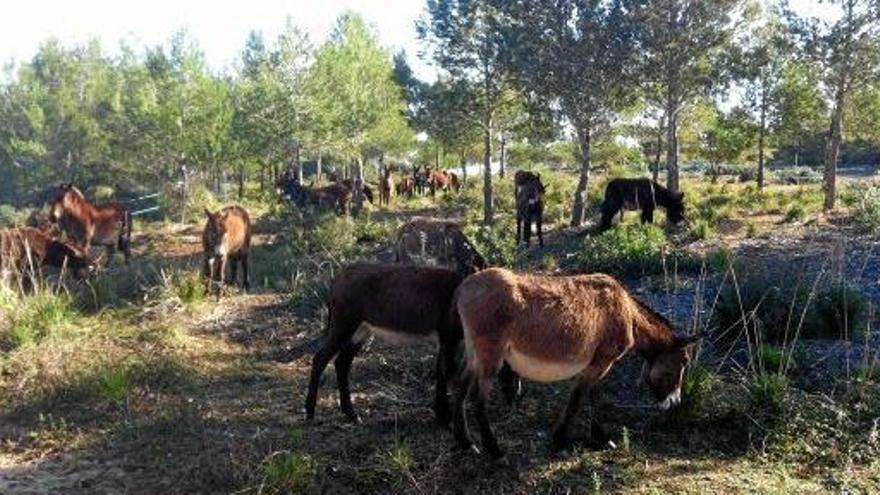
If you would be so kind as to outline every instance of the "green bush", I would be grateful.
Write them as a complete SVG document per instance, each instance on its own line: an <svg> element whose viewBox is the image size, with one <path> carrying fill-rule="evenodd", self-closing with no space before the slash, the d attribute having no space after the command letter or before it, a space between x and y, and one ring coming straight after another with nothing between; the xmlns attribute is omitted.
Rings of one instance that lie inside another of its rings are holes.
<svg viewBox="0 0 880 495"><path fill-rule="evenodd" d="M751 378L746 386L749 393L749 403L752 409L764 414L778 417L784 409L785 401L788 394L789 386L789 381L786 376L776 373L759 373Z"/></svg>
<svg viewBox="0 0 880 495"><path fill-rule="evenodd" d="M714 402L714 390L718 382L718 377L712 372L704 366L697 363L691 366L688 370L682 384L682 388L681 403L678 410L680 415L692 417L700 414L705 411L706 407Z"/></svg>
<svg viewBox="0 0 880 495"><path fill-rule="evenodd" d="M644 275L662 273L664 253L667 243L666 235L662 229L653 224L637 225L630 224L617 226L600 235L587 237L583 243L578 258L580 269L586 272L603 272L619 276Z"/></svg>
<svg viewBox="0 0 880 495"><path fill-rule="evenodd" d="M282 493L304 493L315 487L318 473L316 463L309 455L296 452L281 452L271 455L264 463L263 470L266 485L272 490Z"/></svg>
<svg viewBox="0 0 880 495"><path fill-rule="evenodd" d="M4 294L0 298L0 348L10 349L38 343L58 329L70 324L76 315L70 296L64 292L57 293L46 290L41 291L31 296L21 297L4 290Z"/></svg>
<svg viewBox="0 0 880 495"><path fill-rule="evenodd" d="M842 338L862 329L865 321L868 304L867 297L859 290L846 284L836 283L817 294L815 302L815 317L810 320L815 326L808 333L812 336L823 338Z"/></svg>
<svg viewBox="0 0 880 495"><path fill-rule="evenodd" d="M865 230L874 231L880 228L880 188L876 187L870 187L863 189L853 189L853 196L855 197L852 201L855 207L853 218L857 226Z"/></svg>
<svg viewBox="0 0 880 495"><path fill-rule="evenodd" d="M781 349L778 347L770 345L760 345L755 353L754 358L759 371L763 373L778 373L782 371L784 362L784 355Z"/></svg>
<svg viewBox="0 0 880 495"><path fill-rule="evenodd" d="M868 303L865 295L854 287L838 284L818 287L812 296L813 287L793 274L793 270L766 270L738 275L738 291L731 281L722 288L712 317L719 330L725 332L721 338L728 341L739 335L744 323L754 337L756 332L760 340L768 342L781 342L795 338L823 338L838 339L861 331L864 327Z"/></svg>

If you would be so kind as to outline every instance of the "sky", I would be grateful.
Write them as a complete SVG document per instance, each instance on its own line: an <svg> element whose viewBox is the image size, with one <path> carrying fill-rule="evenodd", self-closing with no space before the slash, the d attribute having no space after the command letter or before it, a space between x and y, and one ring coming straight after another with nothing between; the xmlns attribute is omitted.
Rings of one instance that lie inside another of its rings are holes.
<svg viewBox="0 0 880 495"><path fill-rule="evenodd" d="M248 1L176 0L24 0L5 3L0 21L0 62L29 60L44 40L54 36L68 46L98 38L104 47L112 52L123 39L136 49L168 43L173 33L184 27L197 40L211 66L218 71L232 67L239 55L249 32L254 29L262 31L266 40L272 40L283 27L288 16L301 28L308 32L313 43L319 43L325 39L337 17L346 10L358 11L374 26L383 45L394 50L404 49L417 76L433 81L436 71L416 56L421 48L415 32L414 23L424 10L424 0L252 0ZM798 14L821 17L831 15L830 7L815 0L790 0Z"/></svg>

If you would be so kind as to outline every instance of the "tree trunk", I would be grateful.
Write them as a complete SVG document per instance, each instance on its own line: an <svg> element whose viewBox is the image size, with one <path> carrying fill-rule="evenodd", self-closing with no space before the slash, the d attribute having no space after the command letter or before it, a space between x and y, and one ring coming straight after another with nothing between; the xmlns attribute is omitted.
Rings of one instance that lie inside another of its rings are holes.
<svg viewBox="0 0 880 495"><path fill-rule="evenodd" d="M243 200L244 196L245 171L244 162L240 162L238 169L238 197L239 201Z"/></svg>
<svg viewBox="0 0 880 495"><path fill-rule="evenodd" d="M659 182L659 169L663 145L663 133L665 125L665 118L661 117L658 122L657 140L652 173L652 178L654 182Z"/></svg>
<svg viewBox="0 0 880 495"><path fill-rule="evenodd" d="M581 156L581 163L578 184L574 196L571 221L571 226L578 227L582 225L585 217L587 204L586 200L591 164L591 131L589 127L584 126L577 129L577 134Z"/></svg>
<svg viewBox="0 0 880 495"><path fill-rule="evenodd" d="M766 81L762 81L761 94L760 122L758 144L758 159L757 182L759 192L764 192L765 180L765 163L764 146L766 130L766 115L768 103L768 98Z"/></svg>
<svg viewBox="0 0 880 495"><path fill-rule="evenodd" d="M353 165L352 176L352 183L354 204L353 213L355 214L359 214L363 207L363 158L358 158Z"/></svg>
<svg viewBox="0 0 880 495"><path fill-rule="evenodd" d="M435 164L434 169L438 171L440 170L440 161L441 163L440 156L441 150L439 146L438 146L435 153Z"/></svg>
<svg viewBox="0 0 880 495"><path fill-rule="evenodd" d="M491 167L492 149L492 119L491 115L487 115L484 130L484 172L483 177L484 209L484 223L488 224L493 222L494 218L494 195L492 183L492 171Z"/></svg>
<svg viewBox="0 0 880 495"><path fill-rule="evenodd" d="M499 160L499 176L502 180L505 176L506 156L506 137L502 132L502 136L500 141Z"/></svg>
<svg viewBox="0 0 880 495"><path fill-rule="evenodd" d="M460 161L462 173L462 184L466 184L467 182L467 163L466 158L464 153L460 153Z"/></svg>
<svg viewBox="0 0 880 495"><path fill-rule="evenodd" d="M673 193L677 193L679 189L678 150L677 133L677 111L671 103L667 110L668 119L667 126L667 188Z"/></svg>
<svg viewBox="0 0 880 495"><path fill-rule="evenodd" d="M320 185L322 178L322 152L319 151L317 156L316 165L316 174L315 183Z"/></svg>
<svg viewBox="0 0 880 495"><path fill-rule="evenodd" d="M263 192L265 191L265 181L266 169L266 165L261 163L260 168L260 191Z"/></svg>
<svg viewBox="0 0 880 495"><path fill-rule="evenodd" d="M834 208L836 197L836 178L837 164L842 136L842 127L844 99L844 94L842 90L838 90L827 143L826 144L824 170L823 178L825 198L824 199L824 211L828 212Z"/></svg>
<svg viewBox="0 0 880 495"><path fill-rule="evenodd" d="M304 184L304 177L302 164L301 160L300 147L297 145L294 153L294 157L296 172L297 182L300 184Z"/></svg>

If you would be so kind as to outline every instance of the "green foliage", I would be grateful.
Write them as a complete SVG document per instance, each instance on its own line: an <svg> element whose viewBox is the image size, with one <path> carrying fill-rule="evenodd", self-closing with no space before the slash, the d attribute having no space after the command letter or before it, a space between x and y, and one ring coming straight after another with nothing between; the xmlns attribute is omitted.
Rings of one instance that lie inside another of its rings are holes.
<svg viewBox="0 0 880 495"><path fill-rule="evenodd" d="M697 416L705 411L706 407L714 402L715 388L720 380L716 375L703 365L696 363L689 368L682 383L681 398L681 403L678 409L678 413L684 417L693 417Z"/></svg>
<svg viewBox="0 0 880 495"><path fill-rule="evenodd" d="M25 297L20 296L7 289L2 289L0 296L0 348L13 348L35 344L72 323L76 315L70 296L65 292L54 293L48 290L39 290L36 294Z"/></svg>
<svg viewBox="0 0 880 495"><path fill-rule="evenodd" d="M776 346L770 345L760 345L754 354L754 359L758 370L762 373L769 374L782 373L784 364L784 355L782 349Z"/></svg>
<svg viewBox="0 0 880 495"><path fill-rule="evenodd" d="M132 387L129 375L129 369L125 366L106 366L101 368L96 377L96 390L99 397L106 401L116 403L122 402L128 395Z"/></svg>
<svg viewBox="0 0 880 495"><path fill-rule="evenodd" d="M811 320L815 328L810 333L818 337L827 338L843 338L851 336L855 333L863 330L866 318L869 302L865 294L857 288L843 283L836 283L818 293L815 302L815 319Z"/></svg>
<svg viewBox="0 0 880 495"><path fill-rule="evenodd" d="M856 224L861 228L867 231L876 231L880 226L880 188L874 187L870 187L861 189L853 188L851 194L854 205L853 217Z"/></svg>
<svg viewBox="0 0 880 495"><path fill-rule="evenodd" d="M771 342L791 341L794 337L837 339L856 334L864 329L867 301L866 296L854 288L843 284L820 285L814 290L811 286L812 282L802 279L803 274L781 269L775 270L766 269L736 274L738 285L729 281L722 288L712 317L719 330L726 333L720 335L722 339L733 339L741 335L744 328L748 329L750 339Z"/></svg>
<svg viewBox="0 0 880 495"><path fill-rule="evenodd" d="M263 473L266 485L274 491L281 493L303 493L315 488L318 474L318 467L316 462L307 454L296 452L276 452L267 458L263 464Z"/></svg>
<svg viewBox="0 0 880 495"><path fill-rule="evenodd" d="M749 394L749 400L750 406L758 412L771 417L779 417L783 412L785 405L785 401L789 391L789 381L787 377L781 374L773 373L759 373L748 380L746 387Z"/></svg>
<svg viewBox="0 0 880 495"><path fill-rule="evenodd" d="M600 235L587 237L582 244L578 257L579 267L586 272L602 272L620 276L643 275L661 273L667 244L666 235L662 229L652 224L638 225L618 225Z"/></svg>

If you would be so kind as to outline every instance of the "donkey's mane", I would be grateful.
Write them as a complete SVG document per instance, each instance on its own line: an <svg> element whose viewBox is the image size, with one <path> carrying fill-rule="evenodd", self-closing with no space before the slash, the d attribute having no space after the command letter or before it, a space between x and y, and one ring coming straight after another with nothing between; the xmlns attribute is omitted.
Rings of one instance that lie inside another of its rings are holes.
<svg viewBox="0 0 880 495"><path fill-rule="evenodd" d="M643 314L648 317L648 319L658 322L668 330L670 339L675 336L675 328L671 321L661 314L659 313L639 298L632 295L631 293L627 292L627 294Z"/></svg>

